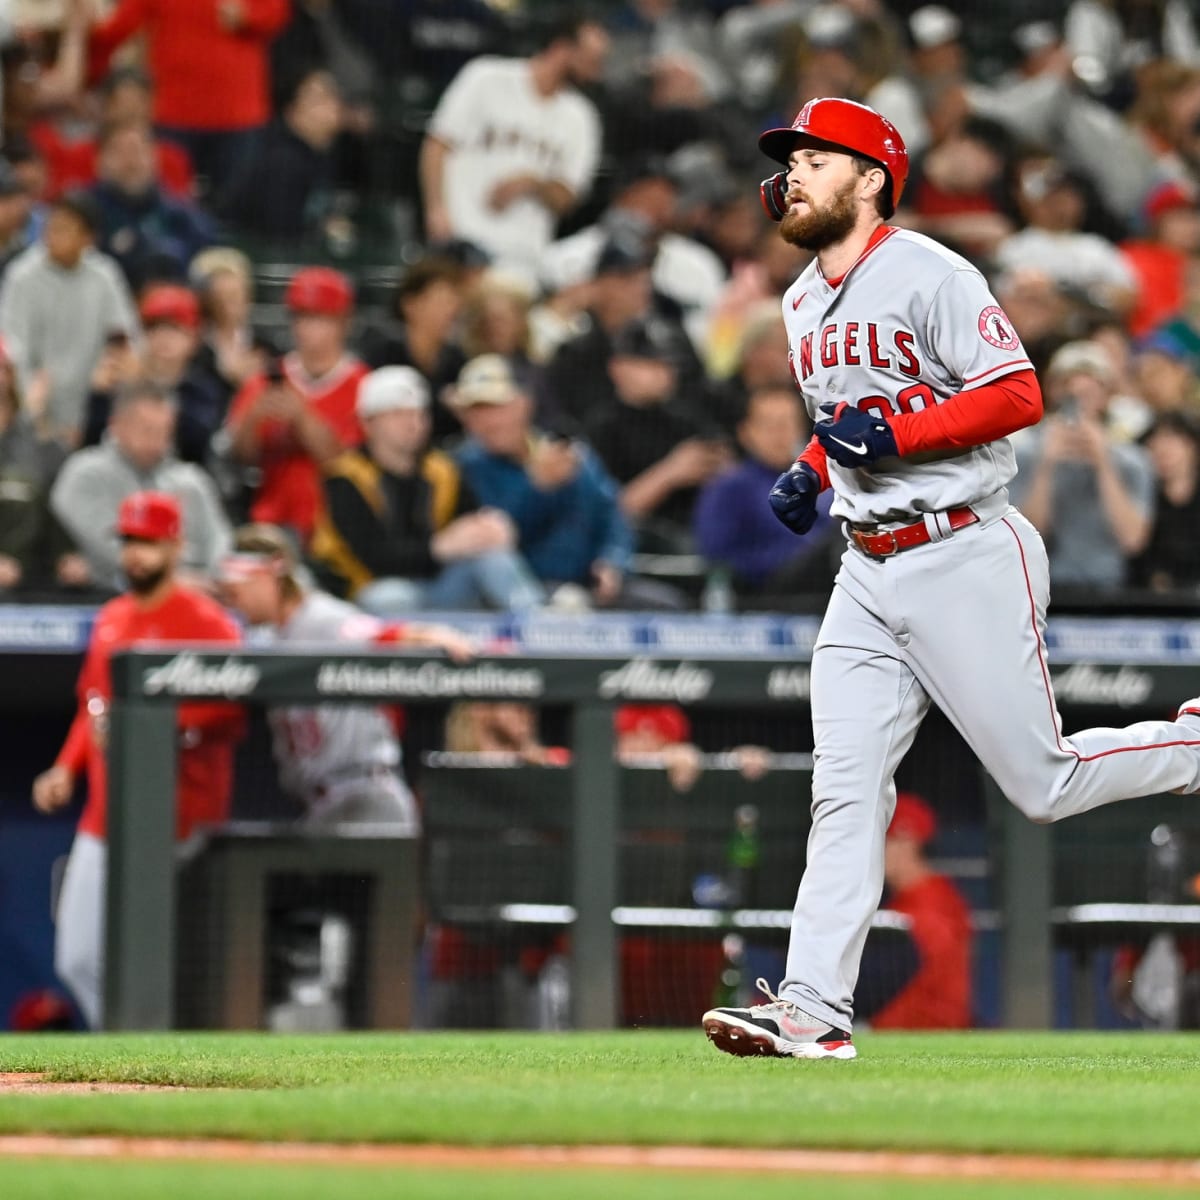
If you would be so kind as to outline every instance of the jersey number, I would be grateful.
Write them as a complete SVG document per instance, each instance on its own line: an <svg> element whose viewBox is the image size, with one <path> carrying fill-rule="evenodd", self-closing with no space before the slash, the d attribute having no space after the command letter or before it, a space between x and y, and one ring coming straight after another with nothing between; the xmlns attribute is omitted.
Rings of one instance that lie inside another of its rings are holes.
<svg viewBox="0 0 1200 1200"><path fill-rule="evenodd" d="M318 714L312 711L288 712L281 722L283 736L290 759L294 761L313 758L320 752L324 741L323 731Z"/></svg>
<svg viewBox="0 0 1200 1200"><path fill-rule="evenodd" d="M873 395L862 398L857 402L856 407L864 411L874 412L885 418L898 414L922 411L937 404L937 400L930 386L921 382L903 388L892 401L881 395Z"/></svg>

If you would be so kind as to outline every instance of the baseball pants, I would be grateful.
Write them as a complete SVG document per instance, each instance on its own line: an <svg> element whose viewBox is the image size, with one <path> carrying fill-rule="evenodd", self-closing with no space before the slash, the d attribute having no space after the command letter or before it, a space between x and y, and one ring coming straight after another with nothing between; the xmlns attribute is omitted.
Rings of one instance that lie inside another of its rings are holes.
<svg viewBox="0 0 1200 1200"><path fill-rule="evenodd" d="M1033 821L1050 822L1127 798L1200 788L1200 733L1194 725L1149 720L1123 728L1096 728L1064 737L1050 682L1044 636L1050 574L1039 532L1012 507L946 538L878 561L848 546L813 652L812 705L815 743L811 832L806 866L794 910L782 996L837 1028L851 1029L852 999L865 940L882 892L884 839L895 805L894 775L931 704L935 702L963 737L1005 796Z"/></svg>
<svg viewBox="0 0 1200 1200"><path fill-rule="evenodd" d="M55 914L55 971L74 998L89 1027L99 1029L103 1020L104 955L107 862L106 841L86 833L77 833L72 844L63 876Z"/></svg>

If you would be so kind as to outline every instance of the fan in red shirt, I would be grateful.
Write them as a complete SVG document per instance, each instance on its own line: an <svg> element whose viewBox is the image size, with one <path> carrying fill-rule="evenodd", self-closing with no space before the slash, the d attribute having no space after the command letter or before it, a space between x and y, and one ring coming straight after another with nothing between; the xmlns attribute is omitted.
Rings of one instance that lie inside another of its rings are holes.
<svg viewBox="0 0 1200 1200"><path fill-rule="evenodd" d="M290 0L121 0L107 18L93 27L90 42L90 74L93 79L102 75L115 49L137 32L146 32L149 71L156 85L154 120L161 133L183 143L199 172L218 190L229 178L248 149L246 135L265 124L270 114L269 43L286 26L291 14Z"/></svg>
<svg viewBox="0 0 1200 1200"><path fill-rule="evenodd" d="M285 301L291 313L295 349L264 374L251 378L233 400L226 426L235 459L261 468L261 482L250 511L253 521L288 528L307 546L322 501L321 465L364 439L356 408L358 385L369 369L346 348L347 329L354 298L348 278L324 266L300 269L289 283Z"/></svg>
<svg viewBox="0 0 1200 1200"><path fill-rule="evenodd" d="M181 507L175 496L143 491L127 497L118 511L118 532L122 539L121 564L130 589L99 610L77 685L78 712L54 765L34 781L33 802L41 812L52 813L70 803L78 777L86 773L87 799L67 863L57 906L55 962L58 974L71 991L89 1025L96 1028L102 1021L107 799L106 736L108 706L112 693L110 662L112 653L138 643L155 642L238 644L239 626L214 600L175 581L182 545ZM178 708L178 745L177 836L182 841L200 825L223 821L228 813L232 786L233 748L243 731L243 716L237 707L219 703L183 703Z"/></svg>
<svg viewBox="0 0 1200 1200"><path fill-rule="evenodd" d="M971 1023L971 924L969 907L952 880L933 871L925 856L925 848L936 832L936 818L930 806L916 794L900 792L885 842L885 877L889 891L888 908L911 918L910 935L917 951L917 969L900 990L868 1018L876 1029L936 1029L967 1028Z"/></svg>
<svg viewBox="0 0 1200 1200"><path fill-rule="evenodd" d="M1129 329L1135 337L1144 337L1181 312L1186 304L1186 273L1200 248L1200 200L1194 188L1175 181L1168 181L1155 188L1147 198L1143 210L1147 236L1122 242L1120 250L1139 281L1138 301L1128 320Z"/></svg>

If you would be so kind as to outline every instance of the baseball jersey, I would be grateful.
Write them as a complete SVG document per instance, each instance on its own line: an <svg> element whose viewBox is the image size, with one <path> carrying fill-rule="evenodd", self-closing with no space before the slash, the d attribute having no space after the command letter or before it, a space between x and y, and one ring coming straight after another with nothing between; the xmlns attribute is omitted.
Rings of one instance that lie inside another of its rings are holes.
<svg viewBox="0 0 1200 1200"><path fill-rule="evenodd" d="M311 535L321 506L321 479L319 466L298 443L285 423L265 420L259 428L261 481L251 508L252 520L280 525L297 531L306 542ZM360 443L363 434L356 413L357 384L369 369L355 357L347 354L329 373L317 379L306 374L295 352L282 359L285 378L335 434L344 449ZM249 380L233 400L228 422L236 427L267 386L267 379L260 375Z"/></svg>
<svg viewBox="0 0 1200 1200"><path fill-rule="evenodd" d="M505 264L528 271L552 239L557 218L544 204L531 197L523 197L497 213L490 208L487 200L494 186L506 178L529 173L541 180L561 182L579 197L590 190L600 151L600 122L592 102L570 87L545 97L533 85L527 60L481 56L466 64L444 93L431 120L430 134L449 145L442 191L454 234L480 245Z"/></svg>
<svg viewBox="0 0 1200 1200"><path fill-rule="evenodd" d="M828 417L821 405L844 403L885 416L918 411L1032 366L1013 326L993 296L980 272L969 261L921 234L882 225L851 269L839 280L826 280L815 258L784 295L783 308L792 374L814 422ZM1006 437L984 445L880 460L870 469L843 468L830 458L828 468L835 495L831 514L859 525L883 524L969 504L1000 491L1016 473L1015 455Z"/></svg>
<svg viewBox="0 0 1200 1200"><path fill-rule="evenodd" d="M119 596L99 609L77 685L78 711L56 763L69 767L76 776L86 767L88 790L78 830L103 838L106 834L107 800L107 756L93 734L93 718L103 719L112 697L111 656L119 650L144 642L239 644L241 638L237 624L214 599L178 585L154 608L143 608L131 594ZM244 717L238 706L223 703L185 702L177 707L177 722L181 734L177 771L177 838L186 838L197 824L219 822L227 818L232 788L233 746L243 733Z"/></svg>
<svg viewBox="0 0 1200 1200"><path fill-rule="evenodd" d="M400 749L395 730L386 711L377 706L343 704L276 708L269 713L275 755L283 788L301 799L313 798L317 792L378 768L395 769L400 764ZM384 631L384 624L349 604L317 589L305 593L302 602L276 636L281 643L318 645L369 645Z"/></svg>

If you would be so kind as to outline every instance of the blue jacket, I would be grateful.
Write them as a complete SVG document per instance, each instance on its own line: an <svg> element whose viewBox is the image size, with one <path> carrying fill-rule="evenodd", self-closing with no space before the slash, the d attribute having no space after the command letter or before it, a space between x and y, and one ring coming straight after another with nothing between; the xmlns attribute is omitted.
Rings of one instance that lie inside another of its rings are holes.
<svg viewBox="0 0 1200 1200"><path fill-rule="evenodd" d="M576 442L581 467L573 480L555 491L545 492L536 489L521 464L489 453L474 440L467 440L457 454L459 466L481 505L498 508L511 516L518 531L518 549L541 581L591 583L590 566L599 559L626 571L630 565L633 541L631 530L617 504L618 487L588 446Z"/></svg>
<svg viewBox="0 0 1200 1200"><path fill-rule="evenodd" d="M798 537L778 521L768 503L768 495L779 474L778 469L749 458L707 483L698 499L694 516L694 529L698 547L706 560L728 566L739 580L752 585L760 584L778 569L813 552L826 542L832 521L828 514L833 492L827 488L818 501L818 518L808 534Z"/></svg>

